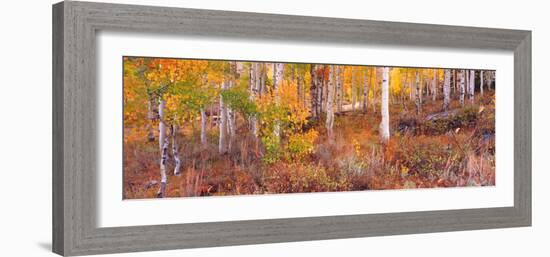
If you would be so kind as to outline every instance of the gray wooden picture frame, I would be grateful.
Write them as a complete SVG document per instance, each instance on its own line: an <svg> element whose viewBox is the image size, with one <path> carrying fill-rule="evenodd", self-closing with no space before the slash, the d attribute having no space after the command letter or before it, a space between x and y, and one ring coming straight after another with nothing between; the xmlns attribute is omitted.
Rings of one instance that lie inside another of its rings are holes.
<svg viewBox="0 0 550 257"><path fill-rule="evenodd" d="M343 19L235 12L66 1L53 5L53 252L63 255L75 255L237 245L420 233L527 226L531 226L531 32L527 31ZM102 30L129 32L140 32L268 40L290 40L306 42L326 42L362 45L368 44L514 51L514 206L510 207L335 216L202 223L100 228L96 226L97 149L96 142L96 33Z"/></svg>

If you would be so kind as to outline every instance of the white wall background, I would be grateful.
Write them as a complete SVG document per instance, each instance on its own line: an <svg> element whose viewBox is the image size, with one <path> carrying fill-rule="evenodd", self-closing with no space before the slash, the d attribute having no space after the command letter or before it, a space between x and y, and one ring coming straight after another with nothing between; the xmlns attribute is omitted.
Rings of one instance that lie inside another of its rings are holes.
<svg viewBox="0 0 550 257"><path fill-rule="evenodd" d="M550 93L548 80L544 72L549 68L546 61L550 56L550 28L548 24L548 7L544 1L485 1L463 0L451 3L423 0L410 1L404 0L363 1L341 0L336 1L310 0L247 1L243 0L204 0L174 1L132 0L120 1L110 0L117 2L165 5L212 9L380 20L523 29L533 30L533 227L523 228L350 239L214 248L123 254L118 256L317 256L351 255L418 256L549 256L550 250L546 244L550 235L550 186L550 173L546 166L549 121L547 113L550 103L545 98ZM51 237L51 5L55 1L22 0L5 2L0 13L1 38L0 85L0 238L0 256L50 256Z"/></svg>

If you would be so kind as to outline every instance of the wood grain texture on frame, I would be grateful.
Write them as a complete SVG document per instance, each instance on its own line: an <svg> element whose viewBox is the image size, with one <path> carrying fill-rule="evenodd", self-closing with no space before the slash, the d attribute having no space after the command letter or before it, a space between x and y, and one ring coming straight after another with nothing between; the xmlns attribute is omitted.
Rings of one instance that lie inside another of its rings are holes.
<svg viewBox="0 0 550 257"><path fill-rule="evenodd" d="M531 226L531 31L526 31L374 21L265 14L97 3L65 1L53 6L53 164L53 251L62 255L77 255L267 243L420 233L527 226ZM96 141L96 60L95 37L98 30L141 32L268 40L288 40L306 42L344 43L357 45L374 44L514 51L514 206L510 207L400 213L335 216L182 224L104 228L96 227L97 146Z"/></svg>

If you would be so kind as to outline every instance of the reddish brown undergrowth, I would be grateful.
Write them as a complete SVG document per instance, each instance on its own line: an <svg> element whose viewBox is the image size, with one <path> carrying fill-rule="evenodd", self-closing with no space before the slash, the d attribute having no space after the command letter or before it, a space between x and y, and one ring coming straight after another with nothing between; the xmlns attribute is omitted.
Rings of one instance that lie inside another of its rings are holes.
<svg viewBox="0 0 550 257"><path fill-rule="evenodd" d="M380 115L370 109L366 113L352 112L336 116L333 140L328 140L322 120L306 128L319 131L312 153L298 159L284 157L274 163L267 163L261 160L264 152L249 135L245 120L240 122L238 134L229 153L220 155L217 148L218 135L215 128L208 129L208 146L202 146L198 139L197 129L192 126L185 127L180 131L182 174L177 177L169 173L166 197L259 194L369 190L474 186L495 186L495 152L494 95L486 93L485 97L473 105L463 108L453 105L454 116L433 121L427 119L428 115L441 112L441 102L427 100L420 115L390 115L391 135L389 142L382 144L379 140L378 130ZM159 185L159 147L157 142L148 142L145 129L125 129L124 165L124 199L155 198ZM390 113L412 113L415 105L393 104ZM168 172L174 169L173 158L169 158Z"/></svg>

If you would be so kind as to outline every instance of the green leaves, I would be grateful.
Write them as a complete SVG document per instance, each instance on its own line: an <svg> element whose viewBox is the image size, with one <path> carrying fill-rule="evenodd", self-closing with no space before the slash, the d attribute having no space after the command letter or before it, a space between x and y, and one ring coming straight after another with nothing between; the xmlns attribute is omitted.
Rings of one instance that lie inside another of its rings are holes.
<svg viewBox="0 0 550 257"><path fill-rule="evenodd" d="M237 111L247 116L252 116L257 114L258 110L257 106L254 102L250 100L250 95L248 91L242 87L238 86L240 87L235 87L223 90L220 93L223 98L224 102L232 109Z"/></svg>
<svg viewBox="0 0 550 257"><path fill-rule="evenodd" d="M181 96L180 101L180 108L192 111L199 111L214 101L216 95L218 90L214 88L199 84L196 84L192 82L179 82L174 85L170 91L173 94Z"/></svg>

